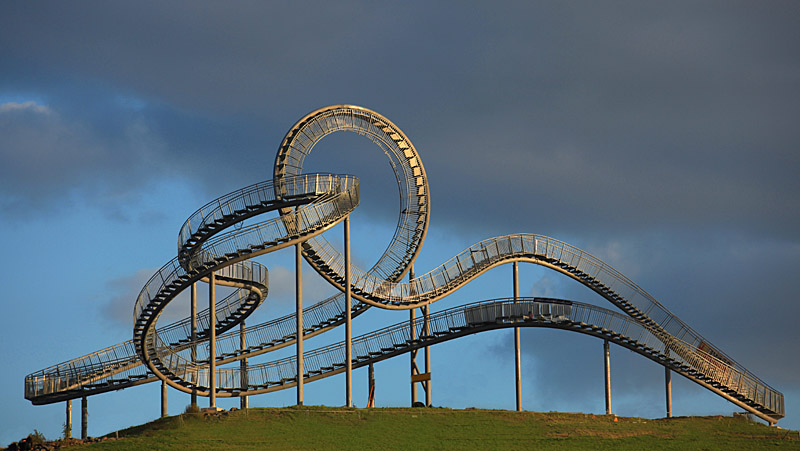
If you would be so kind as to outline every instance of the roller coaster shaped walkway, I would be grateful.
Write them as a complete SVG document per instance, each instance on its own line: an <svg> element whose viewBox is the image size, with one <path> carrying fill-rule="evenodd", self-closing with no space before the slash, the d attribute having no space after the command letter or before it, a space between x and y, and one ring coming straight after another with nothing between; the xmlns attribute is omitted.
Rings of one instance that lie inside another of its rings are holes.
<svg viewBox="0 0 800 451"><path fill-rule="evenodd" d="M298 244L306 261L338 290L345 292L345 258L324 238L324 232L344 220L359 205L359 181L354 175L302 174L303 162L321 138L338 131L354 132L368 137L388 156L400 190L401 210L395 235L376 264L367 271L351 266L351 314L356 317L372 306L395 310L414 309L442 299L488 270L506 263L525 262L541 265L571 277L601 295L625 314L578 302L539 298L499 299L468 304L429 315L427 331L422 335L424 317L385 328L352 339L352 363L353 369L437 343L488 330L512 327L543 327L565 329L599 337L636 352L680 374L772 424L784 417L784 397L697 333L636 284L601 260L569 244L541 235L515 233L478 242L433 270L402 282L419 253L427 231L430 212L428 182L419 155L406 135L388 119L364 107L337 104L313 111L296 123L283 139L275 161L273 180L252 185L214 200L193 213L180 229L177 256L155 273L140 292L133 311L133 339L38 371L25 377L25 398L38 405L64 401L161 380L180 391L210 396L210 311L199 311L193 341L191 317L163 327L155 327L164 307L184 290L203 280L238 288L215 305L215 397L246 396L289 388L298 385L296 356L248 366L246 359L294 344L297 337L295 313L240 330L234 328L265 301L268 291L268 270L251 258ZM347 305L340 293L303 309L303 339L331 330L344 322ZM303 381L313 381L346 371L345 342L303 353ZM248 225L244 221L269 212L279 212L279 216ZM241 360L239 366L216 366Z"/></svg>

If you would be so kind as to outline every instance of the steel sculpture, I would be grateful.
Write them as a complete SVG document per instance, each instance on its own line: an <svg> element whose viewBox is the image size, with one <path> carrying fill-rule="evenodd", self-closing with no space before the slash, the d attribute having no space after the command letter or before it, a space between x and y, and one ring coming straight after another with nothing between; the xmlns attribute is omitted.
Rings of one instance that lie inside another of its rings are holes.
<svg viewBox="0 0 800 451"><path fill-rule="evenodd" d="M500 328L542 327L563 329L595 336L638 353L666 367L667 378L673 370L772 424L784 417L784 397L684 323L639 286L601 260L569 244L537 234L513 234L480 241L431 271L402 282L420 251L429 224L430 204L427 178L416 148L399 128L380 114L358 106L336 105L315 110L296 123L281 142L274 166L273 179L236 191L204 205L186 221L179 233L177 256L156 273L144 287L134 305L132 340L36 372L25 377L25 397L37 405L59 402L160 380L179 390L204 396L245 396L285 389L343 372L350 366L357 368L457 337ZM445 297L488 270L503 264L525 262L541 265L571 277L605 298L627 315L591 305L562 300L517 297L472 303L429 315L426 334L415 334L425 326L426 318L408 320L353 339L350 348L340 343L303 353L302 379L298 379L296 357L245 365L244 360L296 343L298 319L292 314L258 325L232 329L262 303L268 292L267 269L250 258L296 245L307 262L337 289L353 293L349 306L341 294L302 309L302 338L308 338L334 328L372 306L398 311L428 305ZM303 162L322 138L340 130L368 136L388 157L401 193L401 211L394 237L374 266L367 271L345 264L346 259L324 237L323 233L346 219L359 202L359 182L354 176L303 173ZM238 287L238 291L197 315L196 340L192 340L192 318L157 328L158 319L165 306L183 290L213 278L217 284ZM279 212L279 217L237 229L230 227L266 212ZM201 345L215 335L212 355ZM209 318L220 317L212 330ZM241 365L220 367L241 360Z"/></svg>

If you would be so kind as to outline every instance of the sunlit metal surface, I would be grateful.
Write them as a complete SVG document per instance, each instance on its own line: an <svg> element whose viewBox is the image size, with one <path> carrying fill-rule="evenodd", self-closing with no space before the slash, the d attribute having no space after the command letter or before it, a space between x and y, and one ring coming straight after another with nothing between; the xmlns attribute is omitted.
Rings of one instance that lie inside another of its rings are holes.
<svg viewBox="0 0 800 451"><path fill-rule="evenodd" d="M134 308L134 339L26 376L25 396L35 404L44 404L124 388L161 379L180 390L208 396L209 377L207 344L209 332L208 311L199 313L198 342L191 343L189 319L156 329L161 310L182 290L214 272L220 284L240 288L217 304L217 365L249 358L295 343L296 329L294 314L245 328L246 349L241 349L241 331L231 329L261 304L268 292L267 268L247 259L302 242L305 260L333 285L344 291L344 258L321 234L345 218L359 203L359 185L356 177L302 173L303 163L317 142L332 132L349 131L369 137L389 158L401 192L401 212L394 236L378 262L368 270L352 267L353 317L372 305L397 311L430 304L450 294L493 267L512 262L527 262L542 265L570 276L607 299L629 316L586 304L548 299L495 300L476 303L432 314L429 335L413 338L408 321L353 339L354 368L460 336L503 327L545 327L565 329L601 337L642 354L772 423L785 416L783 395L753 375L670 312L643 289L599 259L575 247L549 237L531 234L508 235L480 241L431 271L406 282L400 282L419 252L426 235L430 212L428 182L417 151L404 134L386 118L365 108L338 104L311 112L295 124L284 138L275 161L274 180L247 187L214 200L191 215L179 232L178 256L156 273L141 291ZM264 393L291 387L297 384L296 363L294 357L248 366L245 378L240 367L216 367L217 397ZM334 296L304 309L304 337L310 337L342 324L345 308L342 296ZM345 371L344 344L337 344L304 353L305 382ZM271 210L280 212L280 217L231 230L231 226ZM197 348L196 362L192 362L191 349ZM415 327L422 330L422 316Z"/></svg>

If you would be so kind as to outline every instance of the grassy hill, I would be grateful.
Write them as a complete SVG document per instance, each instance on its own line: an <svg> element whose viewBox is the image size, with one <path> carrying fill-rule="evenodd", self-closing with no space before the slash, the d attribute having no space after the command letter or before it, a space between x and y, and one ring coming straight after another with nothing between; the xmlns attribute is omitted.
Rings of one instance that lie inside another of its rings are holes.
<svg viewBox="0 0 800 451"><path fill-rule="evenodd" d="M353 409L321 407L294 407L277 409L254 409L213 414L188 414L161 419L139 426L119 431L119 439L82 446L78 449L162 449L185 450L208 449L549 449L775 449L800 449L800 436L798 432L774 428L742 418L722 417L685 417L657 420L581 414L550 413L412 408Z"/></svg>

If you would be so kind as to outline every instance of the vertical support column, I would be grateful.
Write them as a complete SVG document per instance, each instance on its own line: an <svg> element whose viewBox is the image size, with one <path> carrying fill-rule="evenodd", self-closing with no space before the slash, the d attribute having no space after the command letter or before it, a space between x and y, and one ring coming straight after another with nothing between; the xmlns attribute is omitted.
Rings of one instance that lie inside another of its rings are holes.
<svg viewBox="0 0 800 451"><path fill-rule="evenodd" d="M64 439L68 439L72 437L72 399L66 401L66 418L64 434Z"/></svg>
<svg viewBox="0 0 800 451"><path fill-rule="evenodd" d="M167 384L165 380L161 380L161 418L165 418L167 415Z"/></svg>
<svg viewBox="0 0 800 451"><path fill-rule="evenodd" d="M303 346L303 330L304 332L303 320L302 263L301 243L295 244L296 276L296 366L297 376L296 397L297 405L301 407L304 403L304 369Z"/></svg>
<svg viewBox="0 0 800 451"><path fill-rule="evenodd" d="M414 381L414 377L418 372L416 362L417 350L412 350L410 354L411 393L411 404L412 408L417 401L417 391L416 382ZM410 339L413 340L417 338L416 327L416 308L409 309L410 315ZM409 273L409 280L414 280L414 268L412 263Z"/></svg>
<svg viewBox="0 0 800 451"><path fill-rule="evenodd" d="M216 281L215 274L213 271L209 276L209 338L210 342L209 361L209 408L216 410L216 320L215 297L215 287Z"/></svg>
<svg viewBox="0 0 800 451"><path fill-rule="evenodd" d="M194 365L196 365L197 357L197 347L196 343L197 337L197 286L196 282L191 284L191 305L190 309L191 327L191 339L192 343L191 352L191 360ZM195 371L194 376L194 384L192 388L191 398L190 402L193 407L197 407L197 390L196 386L197 382L197 374Z"/></svg>
<svg viewBox="0 0 800 451"><path fill-rule="evenodd" d="M666 399L666 414L667 418L672 418L672 400L671 377L671 370L667 367L665 367L665 377Z"/></svg>
<svg viewBox="0 0 800 451"><path fill-rule="evenodd" d="M247 390L249 386L248 367L248 358L243 358L240 362L240 375L242 388L243 392ZM246 342L246 330L245 321L240 322L240 348L243 352L247 349ZM249 397L245 395L240 397L240 407L242 410L249 408Z"/></svg>
<svg viewBox="0 0 800 451"><path fill-rule="evenodd" d="M344 225L345 282L345 326L346 356L346 407L352 407L352 348L351 325L351 272L350 249L350 221L349 215L345 218Z"/></svg>
<svg viewBox="0 0 800 451"><path fill-rule="evenodd" d="M430 351L430 346L425 346L425 366L424 370L428 378L425 384L426 406L430 407L432 406L431 393L431 365L430 360L431 356ZM423 308L424 321L423 334L426 338L430 336L430 328L429 305L425 305Z"/></svg>
<svg viewBox="0 0 800 451"><path fill-rule="evenodd" d="M605 380L605 396L606 414L611 416L612 412L611 401L610 365L610 353L609 344L608 340L604 340L604 358Z"/></svg>
<svg viewBox="0 0 800 451"><path fill-rule="evenodd" d="M81 399L81 439L85 440L88 436L88 414L87 397L83 396Z"/></svg>
<svg viewBox="0 0 800 451"><path fill-rule="evenodd" d="M374 407L375 393L375 383L374 368L371 362L368 367L368 398L367 407L370 408Z"/></svg>
<svg viewBox="0 0 800 451"><path fill-rule="evenodd" d="M518 412L522 411L521 363L520 329L519 327L515 327L514 330L515 356L515 371L516 393L516 409ZM514 302L518 304L519 294L518 267L518 262L513 262L513 290Z"/></svg>

